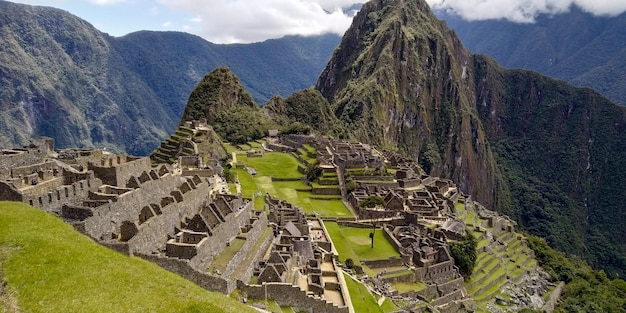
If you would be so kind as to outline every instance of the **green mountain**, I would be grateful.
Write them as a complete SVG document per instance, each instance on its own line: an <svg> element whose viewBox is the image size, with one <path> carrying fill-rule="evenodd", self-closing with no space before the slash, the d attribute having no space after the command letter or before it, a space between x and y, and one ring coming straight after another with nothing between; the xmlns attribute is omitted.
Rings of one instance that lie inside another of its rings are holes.
<svg viewBox="0 0 626 313"><path fill-rule="evenodd" d="M62 10L0 1L0 118L0 147L9 147L26 144L29 137L42 135L56 138L58 147L106 147L115 151L145 156L168 134L174 131L190 92L206 72L220 65L228 65L242 77L242 84L246 86L257 101L264 103L275 94L287 95L296 90L311 86L339 40L335 34L312 37L290 37L247 45L216 45L190 34L171 32L139 32L116 38L100 32L87 22Z"/></svg>
<svg viewBox="0 0 626 313"><path fill-rule="evenodd" d="M408 154L434 175L453 178L462 190L489 207L514 217L523 228L546 238L550 244L572 255L583 258L612 275L626 273L626 245L618 239L626 235L620 223L626 216L623 200L626 195L622 177L626 174L626 108L617 105L589 89L580 89L533 72L518 70L506 70L487 57L470 54L444 22L437 20L424 0L379 0L366 3L355 19L315 86L330 102L335 113L357 139Z"/></svg>
<svg viewBox="0 0 626 313"><path fill-rule="evenodd" d="M626 51L623 44L626 40L626 13L611 17L602 16L598 17L583 11L576 6L572 6L569 12L555 15L539 15L535 23L515 23L504 20L468 21L454 15L438 12L438 16L446 21L449 27L455 31L465 46L475 53L485 54L495 58L499 63L506 67L531 69L558 78L563 79L577 86L591 87L617 103L626 105Z"/></svg>

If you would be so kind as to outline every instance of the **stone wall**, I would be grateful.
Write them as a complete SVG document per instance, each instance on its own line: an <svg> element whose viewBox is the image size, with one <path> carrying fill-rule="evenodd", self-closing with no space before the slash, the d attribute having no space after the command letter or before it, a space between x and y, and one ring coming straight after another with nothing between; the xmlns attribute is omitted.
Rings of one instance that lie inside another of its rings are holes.
<svg viewBox="0 0 626 313"><path fill-rule="evenodd" d="M339 195L342 193L341 192L339 188L312 188L312 191L311 189L312 194L323 195Z"/></svg>
<svg viewBox="0 0 626 313"><path fill-rule="evenodd" d="M196 269L202 271L209 267L210 263L225 249L226 245L232 241L232 239L239 235L242 227L249 223L253 206L253 202L248 202L248 205L240 211L229 214L225 217L225 222L221 223L211 230L213 235L209 237L207 241L197 248L198 254L190 260L191 266Z"/></svg>
<svg viewBox="0 0 626 313"><path fill-rule="evenodd" d="M84 222L89 235L95 238L111 238L113 234L119 234L121 225L123 221L138 222L141 211L146 205L154 206L167 216L162 217L158 214L150 219L156 218L154 222L148 220L138 227L140 237L132 241L131 246L145 252L150 250L148 246L155 247L150 238L170 229L185 216L187 216L205 200L209 189L208 183L204 181L196 185L190 178L166 174L158 180L147 180L136 189L118 196L117 195L95 194L99 197L104 196L112 197L115 201L93 208L94 216ZM183 201L178 202L171 196L172 192L179 191L185 185L189 187L188 195L182 194ZM152 231L148 225L153 226L166 221L166 225L161 225ZM195 188L189 188L191 184ZM169 198L169 201L162 201ZM170 210L169 205L173 205ZM165 245L165 240L161 243Z"/></svg>
<svg viewBox="0 0 626 313"><path fill-rule="evenodd" d="M254 268L253 264L258 264L258 261L262 259L265 253L269 247L273 242L275 238L273 235L269 235L264 241L259 244L258 248L255 252L255 254L252 259L251 266L248 266L243 272L237 273L232 273L230 281L250 281L251 278L254 272ZM258 227L263 224L260 223Z"/></svg>
<svg viewBox="0 0 626 313"><path fill-rule="evenodd" d="M47 151L45 151L34 149L15 149L11 150L4 150L0 151L0 179L6 179L11 177L11 169L13 168L20 167L40 162L45 155Z"/></svg>
<svg viewBox="0 0 626 313"><path fill-rule="evenodd" d="M462 290L458 289L457 290L449 294L440 297L436 299L431 302L431 305L436 306L438 306L446 304L453 301L462 299L463 297Z"/></svg>
<svg viewBox="0 0 626 313"><path fill-rule="evenodd" d="M274 299L276 303L282 306L289 306L298 312L316 313L320 312L331 313L349 313L348 306L339 307L319 297L314 297L308 296L306 292L301 290L298 286L292 286L291 284L279 283L266 283L262 285L247 285L239 282L237 287L248 295L248 298L257 299Z"/></svg>
<svg viewBox="0 0 626 313"><path fill-rule="evenodd" d="M168 237L173 237L180 226L180 221L187 218L191 218L195 215L206 200L206 196L209 188L208 183L204 182L182 195L183 197L183 202L175 202L161 208L161 214L155 213L155 216L148 219L138 227L138 233L128 242L133 253L137 252L148 254L155 251L159 251L165 248Z"/></svg>
<svg viewBox="0 0 626 313"><path fill-rule="evenodd" d="M235 254L224 271L223 276L226 277L231 275L237 268L245 258L250 250L254 247L257 241L263 233L268 227L268 220L266 214L261 214L254 222L250 231L246 235L246 241L239 251ZM244 281L248 281L250 277L245 278L244 276L242 279Z"/></svg>
<svg viewBox="0 0 626 313"><path fill-rule="evenodd" d="M438 284L437 287L438 290L440 295L446 295L451 293L462 288L463 288L464 281L462 277L458 278L447 282L446 283Z"/></svg>
<svg viewBox="0 0 626 313"><path fill-rule="evenodd" d="M104 184L115 186L125 187L128 180L131 176L139 176L144 172L149 172L151 169L151 162L149 158L136 158L125 156L117 156L117 158L109 158L101 160L100 164L94 163L90 163L89 168L93 170L97 178L100 178Z"/></svg>
<svg viewBox="0 0 626 313"><path fill-rule="evenodd" d="M360 262L364 264L368 267L374 269L381 268L398 267L403 265L404 263L402 259L401 258L397 258L391 257L393 258L379 260L363 261Z"/></svg>
<svg viewBox="0 0 626 313"><path fill-rule="evenodd" d="M37 193L33 192L33 193L24 194L22 201L34 207L47 212L51 212L60 213L63 205L76 205L81 203L83 199L86 199L89 193L95 191L101 185L101 181L99 179L91 178L67 185L59 184L60 185L53 184L53 186L58 186L52 190L45 188L39 189ZM59 182L62 182L62 178L58 178Z"/></svg>
<svg viewBox="0 0 626 313"><path fill-rule="evenodd" d="M275 144L270 142L266 142L266 147L270 150L279 152L288 153L294 152L297 150L293 148L285 145L283 145Z"/></svg>
<svg viewBox="0 0 626 313"><path fill-rule="evenodd" d="M215 276L198 271L193 268L188 260L183 260L172 258L163 257L156 255L137 254L137 256L154 263L169 271L177 274L193 282L207 290L212 291L220 292L224 294L228 294L234 290L237 284L228 281L220 277Z"/></svg>
<svg viewBox="0 0 626 313"><path fill-rule="evenodd" d="M22 194L11 184L6 182L0 181L0 199L7 201L13 201L22 202L23 198Z"/></svg>

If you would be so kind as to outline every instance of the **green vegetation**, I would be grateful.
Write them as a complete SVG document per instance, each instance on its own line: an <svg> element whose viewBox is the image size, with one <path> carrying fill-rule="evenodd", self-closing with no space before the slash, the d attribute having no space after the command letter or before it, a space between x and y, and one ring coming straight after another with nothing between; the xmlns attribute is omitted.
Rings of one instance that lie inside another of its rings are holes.
<svg viewBox="0 0 626 313"><path fill-rule="evenodd" d="M470 277L473 271L476 264L477 252L476 253L477 242L475 237L469 231L464 237L462 242L457 243L453 242L449 244L450 252L455 261L455 265L457 265L461 274L467 279Z"/></svg>
<svg viewBox="0 0 626 313"><path fill-rule="evenodd" d="M304 177L297 169L299 162L293 155L285 153L273 152L269 152L260 157L253 157L249 158L242 154L237 155L238 164L255 169L257 173L253 176L243 169L238 169L237 172L238 179L241 184L244 196L249 197L258 192L263 196L266 192L273 196L280 198L300 207L307 213L318 213L324 216L337 217L350 217L351 214L342 201L336 197L319 196L320 199L313 199L311 191L311 187L305 184L304 180L298 179ZM255 197L255 208L262 208L264 201L263 197ZM293 181L273 181L271 177L297 179Z"/></svg>
<svg viewBox="0 0 626 313"><path fill-rule="evenodd" d="M0 263L6 287L15 298L20 311L27 312L231 312L235 310L242 312L253 312L255 311L223 295L209 292L190 282L151 263L138 258L125 256L101 246L77 232L73 228L56 217L20 203L0 202Z"/></svg>
<svg viewBox="0 0 626 313"><path fill-rule="evenodd" d="M46 7L35 7L3 1L0 5L0 23L5 27L0 37L0 59L13 61L1 63L2 72L13 79L1 81L0 102L8 105L0 111L0 146L11 147L26 144L31 136L42 135L54 137L58 147L105 147L111 151L128 153L132 155L147 155L158 146L159 142L175 129L191 91L207 71L221 65L229 66L258 103L265 103L274 94L288 95L297 90L312 86L341 38L334 34L315 36L289 36L260 43L228 45L216 45L197 36L181 32L163 32L141 31L118 37L109 36L97 30L87 22L65 11ZM17 105L20 99L32 99L26 103L34 108L34 115L24 114L24 107Z"/></svg>
<svg viewBox="0 0 626 313"><path fill-rule="evenodd" d="M372 208L378 206L384 206L385 202L383 198L379 196L370 196L366 198L357 206L360 208Z"/></svg>
<svg viewBox="0 0 626 313"><path fill-rule="evenodd" d="M396 307L388 300L384 302L382 307L378 305L376 298L359 282L355 281L353 278L346 274L344 274L345 281L349 291L354 309L355 312L378 312L383 313L396 311L398 308Z"/></svg>
<svg viewBox="0 0 626 313"><path fill-rule="evenodd" d="M456 32L465 46L475 53L486 54L496 59L499 63L508 68L525 68L568 81L574 85L590 87L622 105L626 104L626 86L622 83L626 78L626 73L622 70L626 62L626 57L619 48L614 45L616 38L622 38L621 27L626 19L622 16L603 18L584 11L577 7L572 7L568 12L544 18L538 18L535 23L516 23L505 20L475 21L470 22L448 15L439 16L447 21L447 25ZM550 63L546 56L559 61ZM553 46L560 46L560 49L552 50Z"/></svg>
<svg viewBox="0 0 626 313"><path fill-rule="evenodd" d="M371 240L369 236L372 232L372 228L359 228L343 226L331 221L325 221L324 223L339 255L340 260L352 259L355 265L361 265L359 261L368 260L386 259L390 257L400 257L399 253L387 239L383 235L379 229L374 232L374 240L375 248L371 248Z"/></svg>
<svg viewBox="0 0 626 313"><path fill-rule="evenodd" d="M563 294L555 312L626 312L626 282L620 279L609 280L603 271L595 271L583 261L566 257L561 253L556 251L549 247L545 240L534 236L529 236L528 239L530 246L535 252L539 265L551 275L556 281L562 281L566 283Z"/></svg>
<svg viewBox="0 0 626 313"><path fill-rule="evenodd" d="M282 132L286 133L308 133L308 129L313 129L324 134L338 135L344 133L342 125L335 116L328 101L316 89L310 88L295 92L285 100L275 97L269 102L266 108L275 119L280 120L281 124L291 125Z"/></svg>

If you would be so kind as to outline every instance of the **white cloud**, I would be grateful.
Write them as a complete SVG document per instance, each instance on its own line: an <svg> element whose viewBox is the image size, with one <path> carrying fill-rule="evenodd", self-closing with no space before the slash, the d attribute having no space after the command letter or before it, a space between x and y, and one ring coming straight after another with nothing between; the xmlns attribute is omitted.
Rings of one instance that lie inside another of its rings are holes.
<svg viewBox="0 0 626 313"><path fill-rule="evenodd" d="M162 25L163 27L168 28L172 26L172 22L170 21L166 21L168 22L164 22Z"/></svg>
<svg viewBox="0 0 626 313"><path fill-rule="evenodd" d="M503 19L507 19L514 22L534 22L535 18L540 14L556 14L568 12L572 5L576 5L586 11L595 15L615 16L620 14L626 10L626 1L622 0L427 0L431 8L448 10L461 16L468 20Z"/></svg>
<svg viewBox="0 0 626 313"><path fill-rule="evenodd" d="M210 41L218 43L249 42L263 41L269 38L277 38L287 35L312 35L333 32L331 33L343 34L352 21L352 17L344 15L340 8L351 4L366 2L363 0L215 0L208 3L204 0L158 0L159 3L175 9L193 14L202 19L196 33Z"/></svg>
<svg viewBox="0 0 626 313"><path fill-rule="evenodd" d="M122 3L127 1L125 0L89 0L89 2L99 5L108 5Z"/></svg>

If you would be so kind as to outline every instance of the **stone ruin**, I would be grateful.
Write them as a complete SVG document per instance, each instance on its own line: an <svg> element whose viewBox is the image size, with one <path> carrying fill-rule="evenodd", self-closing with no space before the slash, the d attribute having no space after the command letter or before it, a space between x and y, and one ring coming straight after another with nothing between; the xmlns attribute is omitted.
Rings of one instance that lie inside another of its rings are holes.
<svg viewBox="0 0 626 313"><path fill-rule="evenodd" d="M345 288L340 283L343 279L331 250L331 242L320 220L309 221L300 210L284 202L270 201L270 213L255 210L252 201L241 196L222 193L229 189L220 175L201 175L196 171L177 170L178 166L165 164L152 165L150 159L111 154L101 150L67 149L54 154L49 141L42 140L39 146L32 146L27 149L6 151L0 158L0 199L23 202L58 216L99 243L117 251L149 260L196 283L206 289L227 294L239 287L245 289L249 296L259 295L259 285L246 285L254 276L277 302L308 312L348 312L349 297ZM180 162L183 168L203 167L195 157L181 157ZM235 242L238 248L231 256L227 250Z"/></svg>
<svg viewBox="0 0 626 313"><path fill-rule="evenodd" d="M256 283L251 285L243 285L239 287L249 295L257 295L260 291L267 292L281 305L288 305L299 311L314 312L348 312L349 296L343 280L343 275L337 264L336 256L330 251L332 247L320 220L309 220L300 209L285 201L281 201L266 194L266 201L269 213L269 221L273 228L276 238L270 249L255 268ZM284 295L277 294L286 292L295 296L293 299L285 299Z"/></svg>

